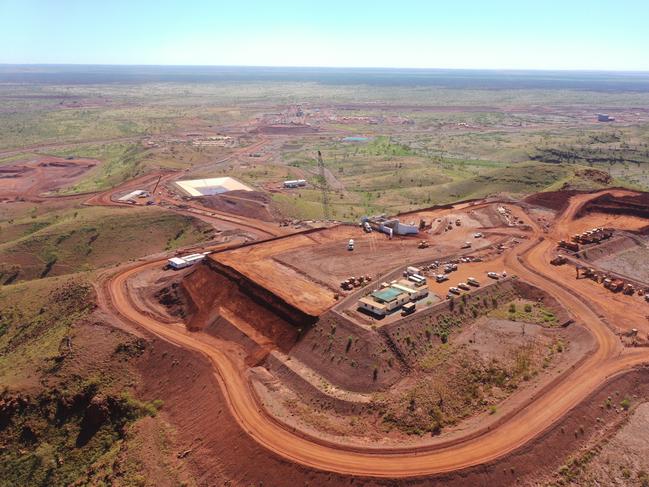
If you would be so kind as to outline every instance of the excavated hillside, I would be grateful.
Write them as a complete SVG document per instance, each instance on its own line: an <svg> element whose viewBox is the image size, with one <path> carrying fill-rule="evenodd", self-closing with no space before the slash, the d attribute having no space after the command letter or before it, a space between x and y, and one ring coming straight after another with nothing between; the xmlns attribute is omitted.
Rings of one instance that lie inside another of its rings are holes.
<svg viewBox="0 0 649 487"><path fill-rule="evenodd" d="M312 326L316 319L298 310L248 279L233 269L209 260L198 266L182 280L182 288L189 301L189 314L188 329L193 330L202 330L228 340L234 340L242 344L249 354L249 358L256 357L255 362L264 358L266 353L275 348L285 351L289 350L297 340L302 331Z"/></svg>
<svg viewBox="0 0 649 487"><path fill-rule="evenodd" d="M608 193L595 198L584 205L576 216L578 218L590 213L605 213L609 214L634 216L642 218L649 218L649 193L643 193L631 196L616 196Z"/></svg>

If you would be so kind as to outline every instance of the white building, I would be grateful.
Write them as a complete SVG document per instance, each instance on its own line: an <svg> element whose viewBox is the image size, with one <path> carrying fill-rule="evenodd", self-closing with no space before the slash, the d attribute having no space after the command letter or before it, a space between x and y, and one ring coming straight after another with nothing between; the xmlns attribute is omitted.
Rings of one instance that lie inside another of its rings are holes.
<svg viewBox="0 0 649 487"><path fill-rule="evenodd" d="M168 264L171 268L176 269L180 269L188 267L198 262L202 261L208 253L197 253L181 257L173 257L168 260Z"/></svg>

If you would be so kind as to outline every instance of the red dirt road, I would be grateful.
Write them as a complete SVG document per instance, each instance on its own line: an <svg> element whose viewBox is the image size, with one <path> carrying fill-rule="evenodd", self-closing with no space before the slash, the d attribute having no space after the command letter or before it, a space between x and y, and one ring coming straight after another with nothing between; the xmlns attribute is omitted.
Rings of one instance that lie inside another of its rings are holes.
<svg viewBox="0 0 649 487"><path fill-rule="evenodd" d="M649 349L625 349L606 323L605 310L572 292L570 280L550 267L548 259L556 238L565 235L573 216L584 203L596 195L578 195L571 200L567 210L558 220L549 238L532 222L533 238L514 249L506 258L507 265L521 278L544 289L569 310L574 317L591 331L597 343L596 350L576 367L564 373L542 390L523 407L508 415L504 415L496 426L471 433L465 437L417 449L352 448L336 445L289 430L259 407L245 375L245 370L224 351L201 340L199 335L187 332L181 323L170 325L159 322L135 308L128 295L125 284L129 278L147 267L161 265L160 261L141 264L114 275L106 284L105 290L113 307L121 316L169 342L202 353L211 360L232 414L248 434L266 448L289 460L315 468L344 474L390 478L420 476L457 470L491 461L512 452L540 434L587 397L613 375L635 366L649 362Z"/></svg>

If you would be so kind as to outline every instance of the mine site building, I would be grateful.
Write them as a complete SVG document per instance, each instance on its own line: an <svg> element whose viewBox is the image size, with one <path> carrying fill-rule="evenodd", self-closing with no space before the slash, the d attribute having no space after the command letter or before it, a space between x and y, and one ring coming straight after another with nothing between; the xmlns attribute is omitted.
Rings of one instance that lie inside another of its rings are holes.
<svg viewBox="0 0 649 487"><path fill-rule="evenodd" d="M306 180L300 179L298 180L285 180L283 184L284 188L292 188L305 187L307 183Z"/></svg>
<svg viewBox="0 0 649 487"><path fill-rule="evenodd" d="M369 297L361 298L358 303L359 307L377 315L383 316L409 302L411 297L405 292L392 286L371 293Z"/></svg>
<svg viewBox="0 0 649 487"><path fill-rule="evenodd" d="M366 216L361 218L361 222L363 225L366 221L376 230L387 234L391 239L393 235L416 235L419 231L419 227L415 225L411 225L400 223L399 219L395 218L391 219L387 219L384 214L379 216L369 217Z"/></svg>
<svg viewBox="0 0 649 487"><path fill-rule="evenodd" d="M428 296L429 292L427 286L422 286L418 288L414 288L410 286L408 281L401 281L391 285L391 287L402 291L408 294L411 301L414 301L422 298Z"/></svg>
<svg viewBox="0 0 649 487"><path fill-rule="evenodd" d="M194 264L203 260L206 254L202 253L195 254L191 254L183 257L175 257L168 259L168 264L170 268L176 269L180 269L188 267Z"/></svg>
<svg viewBox="0 0 649 487"><path fill-rule="evenodd" d="M118 197L118 201L125 202L131 200L135 198L146 198L150 197L150 193L148 191L142 190L135 190L131 192L119 198Z"/></svg>

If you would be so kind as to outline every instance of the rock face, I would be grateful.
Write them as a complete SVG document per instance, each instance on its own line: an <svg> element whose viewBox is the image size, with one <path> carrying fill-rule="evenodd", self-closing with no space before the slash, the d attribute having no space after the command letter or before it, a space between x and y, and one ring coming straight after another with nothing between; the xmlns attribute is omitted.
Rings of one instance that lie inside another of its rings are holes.
<svg viewBox="0 0 649 487"><path fill-rule="evenodd" d="M215 263L202 263L182 280L182 287L189 300L189 311L188 329L193 330L203 330L208 328L219 318L236 321L234 326L258 337L259 341L267 340L283 350L288 350L298 340L299 330L309 328L317 318L303 313L235 271Z"/></svg>

